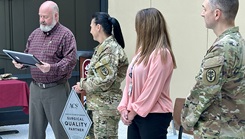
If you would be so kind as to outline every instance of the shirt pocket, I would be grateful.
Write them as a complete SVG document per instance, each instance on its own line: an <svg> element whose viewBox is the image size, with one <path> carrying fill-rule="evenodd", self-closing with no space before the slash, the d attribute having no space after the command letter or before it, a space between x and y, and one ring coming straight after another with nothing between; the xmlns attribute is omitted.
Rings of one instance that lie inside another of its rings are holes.
<svg viewBox="0 0 245 139"><path fill-rule="evenodd" d="M217 56L208 58L204 61L203 68L204 69L203 74L203 78L202 78L205 85L216 85L219 81L219 79L222 73L222 69L224 61L224 57L222 56Z"/></svg>

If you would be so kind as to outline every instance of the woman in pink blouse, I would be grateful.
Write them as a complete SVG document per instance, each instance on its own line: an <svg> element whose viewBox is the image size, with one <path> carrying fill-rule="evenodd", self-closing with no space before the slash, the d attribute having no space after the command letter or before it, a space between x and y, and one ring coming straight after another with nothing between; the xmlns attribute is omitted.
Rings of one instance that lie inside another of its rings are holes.
<svg viewBox="0 0 245 139"><path fill-rule="evenodd" d="M123 96L118 108L121 114L121 119L124 124L128 126L127 139L166 139L167 129L172 118L172 102L170 98L170 82L174 68L176 68L176 62L172 50L165 20L161 12L154 8L148 8L139 11L136 16L135 25L137 36L136 52L127 70L126 85L124 89Z"/></svg>

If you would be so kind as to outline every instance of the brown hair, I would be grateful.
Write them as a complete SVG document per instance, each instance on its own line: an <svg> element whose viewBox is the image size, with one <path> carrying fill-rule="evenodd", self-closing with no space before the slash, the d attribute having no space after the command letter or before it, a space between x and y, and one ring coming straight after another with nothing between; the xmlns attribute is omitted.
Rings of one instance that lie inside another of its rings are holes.
<svg viewBox="0 0 245 139"><path fill-rule="evenodd" d="M140 51L140 56L138 62L136 63L140 63L143 61L145 65L147 64L150 56L153 51L156 50L162 50L162 48L167 48L170 52L171 54L174 67L175 68L177 67L174 55L172 51L171 45L167 29L165 20L163 16L160 11L154 8L146 8L148 9L143 9L138 12L135 19L135 27L137 35L136 48L136 53ZM167 61L166 60L166 53L163 51L161 51L162 61L163 62Z"/></svg>

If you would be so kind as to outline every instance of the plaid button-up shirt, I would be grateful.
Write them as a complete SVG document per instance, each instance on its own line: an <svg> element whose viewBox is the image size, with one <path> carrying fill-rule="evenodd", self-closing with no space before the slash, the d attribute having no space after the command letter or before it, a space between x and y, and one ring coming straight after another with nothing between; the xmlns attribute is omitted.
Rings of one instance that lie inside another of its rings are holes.
<svg viewBox="0 0 245 139"><path fill-rule="evenodd" d="M77 52L75 38L72 32L67 28L59 23L57 23L55 27L50 31L47 33L45 33L38 28L32 32L28 39L25 52L28 53L32 54L36 57L41 61L48 63L51 65L50 71L46 73L41 72L37 67L31 67L31 73L32 77L36 82L45 83L50 83L58 81L62 79L69 79L71 76L72 71L74 68L76 64L76 50Z"/></svg>

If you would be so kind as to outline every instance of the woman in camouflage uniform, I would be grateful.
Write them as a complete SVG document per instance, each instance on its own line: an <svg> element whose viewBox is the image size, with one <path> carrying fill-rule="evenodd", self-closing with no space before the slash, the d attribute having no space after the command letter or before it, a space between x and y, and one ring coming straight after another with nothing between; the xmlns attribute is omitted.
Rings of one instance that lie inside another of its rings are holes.
<svg viewBox="0 0 245 139"><path fill-rule="evenodd" d="M126 55L123 49L124 47L124 41L118 21L114 18L110 17L107 13L100 12L93 14L90 26L91 28L90 34L91 33L94 40L99 42L99 45L96 47L90 63L88 73L86 78L82 78L73 88L84 95L86 94L86 101L89 115L93 123L89 133L89 139L118 139L118 123L120 119L120 115L116 109L120 101L122 96L122 92L120 88L121 82L125 79L126 72L128 65L128 60Z"/></svg>

